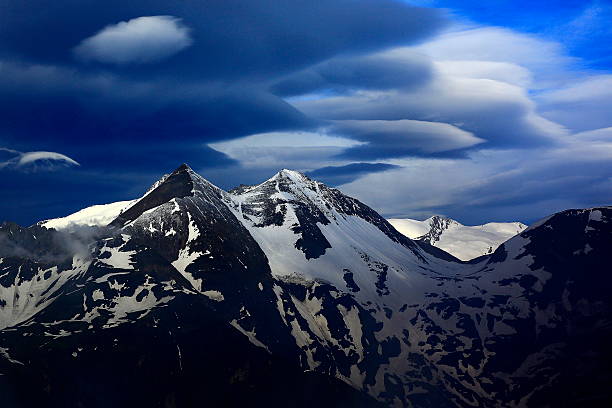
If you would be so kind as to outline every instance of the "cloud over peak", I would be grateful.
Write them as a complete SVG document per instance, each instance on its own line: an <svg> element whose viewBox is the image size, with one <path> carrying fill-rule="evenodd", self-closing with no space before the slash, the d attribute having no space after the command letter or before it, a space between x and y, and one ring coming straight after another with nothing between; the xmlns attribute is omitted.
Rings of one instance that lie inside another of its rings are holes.
<svg viewBox="0 0 612 408"><path fill-rule="evenodd" d="M53 170L59 167L81 166L78 162L67 156L61 153L44 151L20 152L15 150L4 148L0 148L0 170L5 169L10 169L24 171Z"/></svg>
<svg viewBox="0 0 612 408"><path fill-rule="evenodd" d="M190 46L192 42L188 27L182 24L181 19L171 16L143 16L108 26L94 35L82 41L74 50L75 55L80 59L86 61L95 61L119 65L124 64L138 64L155 62L169 57Z"/></svg>

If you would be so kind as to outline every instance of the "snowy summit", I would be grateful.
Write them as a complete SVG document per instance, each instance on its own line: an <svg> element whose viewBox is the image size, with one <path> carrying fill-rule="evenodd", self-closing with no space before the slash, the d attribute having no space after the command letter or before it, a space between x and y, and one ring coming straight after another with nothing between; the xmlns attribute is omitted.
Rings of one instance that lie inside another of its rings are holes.
<svg viewBox="0 0 612 408"><path fill-rule="evenodd" d="M422 221L407 218L403 219L387 219L399 232L412 239L424 241L445 251L464 261L470 260L483 255L491 254L504 242L525 230L528 226L519 222L498 223L494 222L473 226L466 226L452 219L440 216L434 216Z"/></svg>

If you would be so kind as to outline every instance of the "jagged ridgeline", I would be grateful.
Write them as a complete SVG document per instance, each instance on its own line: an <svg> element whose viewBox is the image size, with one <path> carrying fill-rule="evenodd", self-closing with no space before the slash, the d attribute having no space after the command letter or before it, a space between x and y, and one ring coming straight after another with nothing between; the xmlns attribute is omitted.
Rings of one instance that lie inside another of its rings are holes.
<svg viewBox="0 0 612 408"><path fill-rule="evenodd" d="M6 222L0 228L0 393L3 407L71 407L328 406L339 407L384 406L410 407L597 406L611 402L612 327L610 257L612 238L612 207L562 211L537 223L502 244L491 254L466 263L434 246L408 239L368 206L296 171L283 170L257 186L242 186L226 193L183 165L157 182L140 199L87 208L64 218L45 221L26 228Z"/></svg>

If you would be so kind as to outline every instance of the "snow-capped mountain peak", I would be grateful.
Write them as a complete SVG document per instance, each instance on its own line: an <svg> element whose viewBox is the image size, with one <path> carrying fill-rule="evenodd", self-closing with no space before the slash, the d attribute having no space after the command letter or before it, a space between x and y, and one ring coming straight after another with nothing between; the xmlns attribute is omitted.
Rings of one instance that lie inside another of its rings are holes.
<svg viewBox="0 0 612 408"><path fill-rule="evenodd" d="M239 383L237 390L243 391L270 370L271 359L280 358L300 373L311 372L334 376L390 406L496 407L537 405L542 401L565 402L559 391L579 390L573 401L582 401L603 383L609 366L610 312L609 242L612 209L569 210L543 220L499 246L492 254L472 262L460 262L426 242L414 243L367 205L296 172L284 170L260 184L225 193L184 165L160 180L111 223L112 228L96 229L81 248L89 252L81 258L73 245L57 245L73 240L68 233L36 225L26 228L10 224L0 224L0 328L0 363L0 379L15 378L29 391L46 390L35 398L66 402L80 379L113 390L115 378L129 386L119 391L117 401L136 401L160 391L147 405L197 392L180 407L201 403L202 375L208 374L206 385L227 370L229 377L216 386ZM466 248L470 238L523 226L491 223L470 228L442 216L423 221L403 220L439 245L455 234ZM79 402L95 399L100 389L84 387ZM243 363L255 355L263 370ZM219 360L218 368L210 375L210 358ZM277 382L271 381L273 394L277 397ZM549 372L561 373L551 383ZM522 387L528 380L534 389Z"/></svg>
<svg viewBox="0 0 612 408"><path fill-rule="evenodd" d="M305 174L298 171L284 168L277 172L272 178L273 179L285 178L290 179L297 183L307 181L313 181L305 175Z"/></svg>
<svg viewBox="0 0 612 408"><path fill-rule="evenodd" d="M460 259L465 261L494 252L500 244L525 230L527 226L519 222L499 223L490 223L473 226L466 226L457 221L447 217L436 215L422 221L407 219L392 219L388 220L399 232L412 239L424 242L442 249Z"/></svg>
<svg viewBox="0 0 612 408"><path fill-rule="evenodd" d="M430 227L429 231L421 236L416 238L427 242L432 245L435 245L435 242L439 241L441 236L444 232L444 231L449 229L464 226L458 222L454 220L449 218L435 215L431 217L425 221Z"/></svg>
<svg viewBox="0 0 612 408"><path fill-rule="evenodd" d="M195 172L189 165L183 164L175 170L163 176L157 181L139 198L132 200L122 201L106 204L90 206L67 216L38 222L37 225L50 229L69 231L79 226L103 227L113 223L113 226L123 225L141 214L173 199L199 194L199 195L212 194L218 196L226 193Z"/></svg>
<svg viewBox="0 0 612 408"><path fill-rule="evenodd" d="M141 215L173 200L191 196L195 196L218 199L225 193L220 189L195 172L186 164L183 164L174 171L168 175L163 177L150 188L141 199L135 201L130 207L125 209L110 225L113 226L123 226L139 217Z"/></svg>

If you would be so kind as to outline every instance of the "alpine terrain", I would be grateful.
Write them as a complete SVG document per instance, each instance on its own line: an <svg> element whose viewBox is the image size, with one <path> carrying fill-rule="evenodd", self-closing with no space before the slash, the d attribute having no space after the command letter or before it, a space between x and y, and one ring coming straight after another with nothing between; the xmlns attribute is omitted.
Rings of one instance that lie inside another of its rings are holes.
<svg viewBox="0 0 612 408"><path fill-rule="evenodd" d="M406 218L387 219L398 231L412 239L422 241L442 249L460 259L467 261L485 255L493 253L502 243L526 229L527 225L517 222L501 223L495 222L474 226L466 226L451 218L439 216L433 216L423 221Z"/></svg>
<svg viewBox="0 0 612 408"><path fill-rule="evenodd" d="M26 228L7 221L0 226L0 393L3 407L81 407L328 406L461 407L602 406L612 401L612 325L610 255L612 240L612 207L569 210L548 217L524 230L516 224L515 235L488 254L468 262L455 258L472 258L472 254L448 254L442 244L448 232L413 242L370 207L296 171L283 170L261 184L223 191L184 165L159 180L140 199L87 208L65 218L43 221ZM467 235L460 227L452 229L458 240Z"/></svg>

